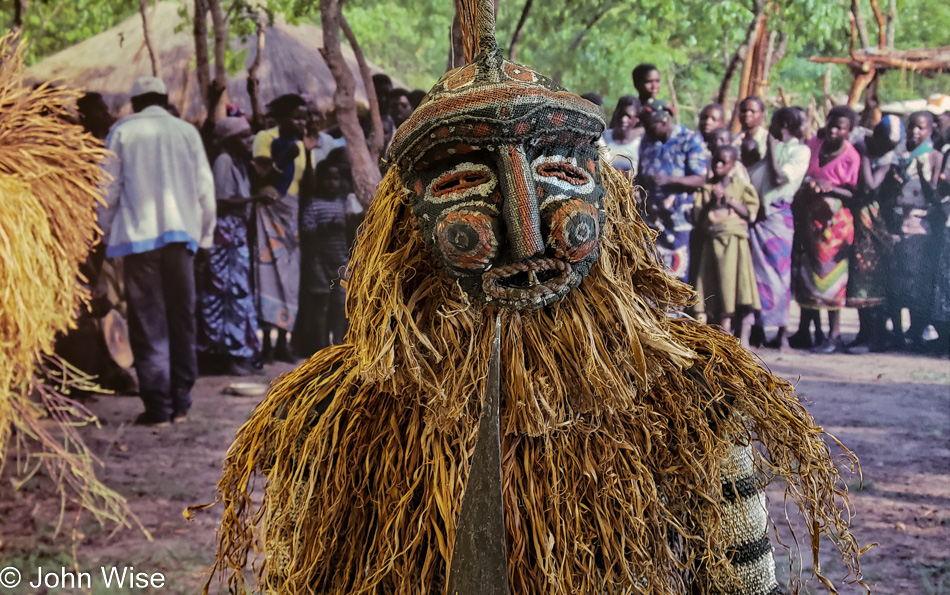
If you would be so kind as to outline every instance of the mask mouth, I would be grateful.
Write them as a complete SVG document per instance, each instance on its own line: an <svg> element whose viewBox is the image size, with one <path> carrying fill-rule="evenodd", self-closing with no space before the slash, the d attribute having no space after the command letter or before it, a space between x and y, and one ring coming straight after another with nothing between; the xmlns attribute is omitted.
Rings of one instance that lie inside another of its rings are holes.
<svg viewBox="0 0 950 595"><path fill-rule="evenodd" d="M543 307L556 301L568 293L572 287L573 269L568 262L553 258L534 258L528 260L511 263L490 269L482 277L482 287L490 303L516 309L534 309Z"/></svg>

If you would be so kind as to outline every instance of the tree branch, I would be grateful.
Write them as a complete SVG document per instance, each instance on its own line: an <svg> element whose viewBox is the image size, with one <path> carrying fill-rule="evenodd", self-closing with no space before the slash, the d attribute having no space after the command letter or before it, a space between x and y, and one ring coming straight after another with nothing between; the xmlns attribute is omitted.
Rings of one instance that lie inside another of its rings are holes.
<svg viewBox="0 0 950 595"><path fill-rule="evenodd" d="M509 49L509 60L516 61L517 47L524 27L533 4L533 0L525 0L525 2L519 20L513 33Z"/></svg>
<svg viewBox="0 0 950 595"><path fill-rule="evenodd" d="M206 0L211 12L214 40L215 74L208 93L207 101L208 117L214 120L216 113L216 109L222 97L226 93L227 74L226 55L228 43L228 23L224 16L219 0Z"/></svg>
<svg viewBox="0 0 950 595"><path fill-rule="evenodd" d="M378 160L384 148L384 134L380 107L373 83L371 71L357 40L345 17L341 12L340 26L352 49L356 58L364 85L370 109L371 127L370 141L368 145L369 152L374 159Z"/></svg>
<svg viewBox="0 0 950 595"><path fill-rule="evenodd" d="M151 62L152 75L155 77L161 77L161 66L159 58L156 53L151 42L151 38L146 11L147 9L147 0L139 0L139 11L141 16L142 22L144 42L146 46Z"/></svg>
<svg viewBox="0 0 950 595"><path fill-rule="evenodd" d="M334 99L338 122L347 144L347 151L351 164L356 196L364 208L368 208L373 197L376 185L380 179L380 173L375 159L371 156L361 127L359 123L355 101L355 80L346 62L341 49L340 30L342 13L339 0L320 0L321 23L323 31L324 45L320 51L337 84Z"/></svg>
<svg viewBox="0 0 950 595"><path fill-rule="evenodd" d="M850 8L852 16L856 25L859 41L862 48L866 50L870 47L869 42L869 38L865 23L860 11L860 0L851 0L851 4Z"/></svg>
<svg viewBox="0 0 950 595"><path fill-rule="evenodd" d="M208 8L206 0L194 0L195 7L193 29L196 60L196 75L200 90L200 95L203 102L207 101L211 81L207 32L207 16Z"/></svg>
<svg viewBox="0 0 950 595"><path fill-rule="evenodd" d="M878 0L870 0L870 3L875 16L875 19L878 25L878 47L881 49L887 47L887 23L885 17L880 8Z"/></svg>
<svg viewBox="0 0 950 595"><path fill-rule="evenodd" d="M248 68L247 89L250 99L252 113L251 120L255 130L263 126L263 114L261 108L260 95L259 91L260 85L258 73L261 65L263 52L265 45L265 27L263 10L257 9L255 28L256 36L256 52L255 57L252 63Z"/></svg>
<svg viewBox="0 0 950 595"><path fill-rule="evenodd" d="M610 6L603 9L591 19L582 31L581 30L571 43L568 49L569 53L576 51L584 37L596 24L600 20L614 7Z"/></svg>

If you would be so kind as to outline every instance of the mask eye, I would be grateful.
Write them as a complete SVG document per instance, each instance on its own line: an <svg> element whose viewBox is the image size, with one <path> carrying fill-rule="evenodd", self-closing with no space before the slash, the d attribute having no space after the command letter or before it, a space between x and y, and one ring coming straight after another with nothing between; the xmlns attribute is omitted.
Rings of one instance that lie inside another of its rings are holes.
<svg viewBox="0 0 950 595"><path fill-rule="evenodd" d="M542 163L536 167L537 174L544 177L555 177L568 183L575 186L582 186L588 182L589 178L588 174L581 169L565 161L554 161L550 162Z"/></svg>
<svg viewBox="0 0 950 595"><path fill-rule="evenodd" d="M482 201L489 198L495 190L497 185L497 175L485 164L467 162L461 163L450 169L445 170L431 181L426 188L426 200L437 203L454 203L465 200L475 200Z"/></svg>
<svg viewBox="0 0 950 595"><path fill-rule="evenodd" d="M451 172L442 176L432 184L432 193L434 196L441 197L449 194L462 193L470 189L492 182L493 178L486 172L477 170L467 170L463 171Z"/></svg>
<svg viewBox="0 0 950 595"><path fill-rule="evenodd" d="M446 263L457 269L468 271L484 271L492 264L498 253L500 233L498 218L476 209L462 209L444 214L435 226L435 243L438 250L442 255Z"/></svg>
<svg viewBox="0 0 950 595"><path fill-rule="evenodd" d="M548 228L547 243L557 257L563 258L569 262L575 263L585 259L597 248L600 237L600 220L598 210L589 203L579 200L568 200L555 207L548 209L545 213L545 222Z"/></svg>

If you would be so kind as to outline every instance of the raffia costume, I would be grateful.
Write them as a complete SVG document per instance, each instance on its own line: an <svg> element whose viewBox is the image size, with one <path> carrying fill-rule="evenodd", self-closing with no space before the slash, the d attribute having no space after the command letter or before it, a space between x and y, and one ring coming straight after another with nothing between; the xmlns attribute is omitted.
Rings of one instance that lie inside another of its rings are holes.
<svg viewBox="0 0 950 595"><path fill-rule="evenodd" d="M782 475L813 533L831 534L853 570L858 556L839 500L844 490L821 433L786 383L761 368L731 337L691 321L670 317L691 300L690 290L663 270L650 233L637 213L630 183L599 156L595 143L604 127L603 111L528 68L506 61L494 44L491 2L461 3L460 15L477 57L443 76L394 139L390 155L394 165L378 188L352 259L346 306L352 322L344 344L325 349L278 382L236 437L219 487L225 504L216 568L226 570L235 593L244 587L249 552L262 545L266 554L256 567L262 593L444 594L461 502L472 460L496 314L501 316L501 472L511 593L777 593L760 479ZM263 474L264 503L256 505L250 492Z"/></svg>

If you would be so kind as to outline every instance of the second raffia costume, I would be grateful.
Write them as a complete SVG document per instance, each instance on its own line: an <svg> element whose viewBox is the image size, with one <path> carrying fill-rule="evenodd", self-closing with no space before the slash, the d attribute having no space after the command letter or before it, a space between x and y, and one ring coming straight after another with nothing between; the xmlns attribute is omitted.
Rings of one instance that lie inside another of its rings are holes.
<svg viewBox="0 0 950 595"><path fill-rule="evenodd" d="M346 300L352 322L343 344L323 350L279 381L236 436L219 488L225 505L216 568L227 571L233 592L243 592L248 556L262 542L266 555L256 569L262 593L444 594L487 381L496 316L500 316L501 476L510 593L777 593L761 480L783 476L817 543L821 532L833 538L850 569L857 571L857 549L839 498L846 493L820 431L785 383L762 368L731 337L691 321L670 317L690 301L692 292L665 272L635 205L629 182L601 158L595 143L604 128L602 111L529 68L504 60L494 41L492 1L459 3L470 63L443 76L393 140L390 171L378 189L354 252ZM251 494L258 475L265 476L263 501L257 504Z"/></svg>

